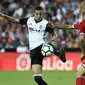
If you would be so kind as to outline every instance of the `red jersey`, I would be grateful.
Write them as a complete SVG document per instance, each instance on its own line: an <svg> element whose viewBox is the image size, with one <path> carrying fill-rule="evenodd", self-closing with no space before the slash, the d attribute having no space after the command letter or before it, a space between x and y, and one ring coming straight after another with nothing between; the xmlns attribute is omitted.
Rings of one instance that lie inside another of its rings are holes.
<svg viewBox="0 0 85 85"><path fill-rule="evenodd" d="M85 20L84 20L78 24L74 24L73 26L74 28L79 30L79 34L81 34L85 35ZM83 62L82 61L82 66L85 67L85 58Z"/></svg>
<svg viewBox="0 0 85 85"><path fill-rule="evenodd" d="M74 28L79 30L79 34L84 34L85 36L85 20L84 20L78 24L74 24L74 26L73 24Z"/></svg>

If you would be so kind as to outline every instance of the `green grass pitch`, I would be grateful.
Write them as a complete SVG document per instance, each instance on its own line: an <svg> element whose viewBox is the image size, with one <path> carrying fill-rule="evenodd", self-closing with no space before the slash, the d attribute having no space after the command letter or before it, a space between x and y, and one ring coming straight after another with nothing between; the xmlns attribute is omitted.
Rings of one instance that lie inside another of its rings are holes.
<svg viewBox="0 0 85 85"><path fill-rule="evenodd" d="M0 71L0 85L37 85L34 81L32 75L32 73L28 71L29 72L25 71L21 72L22 71ZM43 77L44 79L48 84L49 85L75 85L75 82L76 72L68 71L44 71L43 73Z"/></svg>

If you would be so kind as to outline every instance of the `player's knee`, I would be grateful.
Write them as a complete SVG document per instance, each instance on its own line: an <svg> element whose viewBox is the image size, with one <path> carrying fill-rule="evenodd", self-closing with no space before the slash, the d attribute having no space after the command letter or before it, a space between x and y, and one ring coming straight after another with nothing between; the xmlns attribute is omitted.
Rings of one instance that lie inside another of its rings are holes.
<svg viewBox="0 0 85 85"><path fill-rule="evenodd" d="M33 74L40 74L42 72L39 70L32 70Z"/></svg>
<svg viewBox="0 0 85 85"><path fill-rule="evenodd" d="M42 70L42 66L40 65L32 65L32 70L33 74L41 74Z"/></svg>

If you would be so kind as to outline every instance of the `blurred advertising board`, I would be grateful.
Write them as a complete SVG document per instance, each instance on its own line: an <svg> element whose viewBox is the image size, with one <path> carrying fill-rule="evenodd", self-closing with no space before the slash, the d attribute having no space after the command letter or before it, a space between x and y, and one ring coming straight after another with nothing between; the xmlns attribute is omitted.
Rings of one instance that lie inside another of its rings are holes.
<svg viewBox="0 0 85 85"><path fill-rule="evenodd" d="M30 53L23 53L11 52L7 52L5 53L0 53L0 70L11 70L26 71L31 70L31 66L30 61L31 63L30 57ZM66 70L64 71L73 71L78 69L81 62L80 61L80 57L81 53L79 52L67 52L66 54L67 62L65 63L62 62L57 56L53 55L49 57L45 57L43 60L43 70L47 70L54 71L58 70L62 71Z"/></svg>

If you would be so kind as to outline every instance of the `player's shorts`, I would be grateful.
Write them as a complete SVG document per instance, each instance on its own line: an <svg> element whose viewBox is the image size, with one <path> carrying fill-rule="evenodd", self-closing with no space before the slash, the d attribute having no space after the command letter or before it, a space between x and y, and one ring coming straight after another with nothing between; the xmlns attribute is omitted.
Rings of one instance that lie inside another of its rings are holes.
<svg viewBox="0 0 85 85"><path fill-rule="evenodd" d="M42 62L44 57L41 53L41 51L42 45L41 45L36 48L30 51L31 63L31 65L36 64L38 64L42 66Z"/></svg>
<svg viewBox="0 0 85 85"><path fill-rule="evenodd" d="M85 58L81 64L85 69Z"/></svg>

